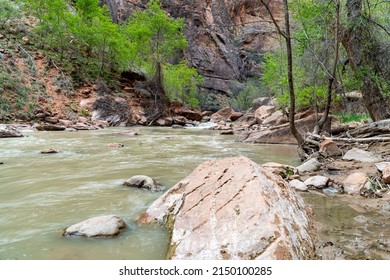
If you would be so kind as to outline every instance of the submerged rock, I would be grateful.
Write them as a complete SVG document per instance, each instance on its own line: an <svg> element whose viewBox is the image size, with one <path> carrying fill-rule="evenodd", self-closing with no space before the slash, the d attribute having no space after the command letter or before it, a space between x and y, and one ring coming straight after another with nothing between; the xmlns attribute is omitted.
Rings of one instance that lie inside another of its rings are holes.
<svg viewBox="0 0 390 280"><path fill-rule="evenodd" d="M125 146L124 144L120 143L108 143L107 146L109 148L121 148Z"/></svg>
<svg viewBox="0 0 390 280"><path fill-rule="evenodd" d="M104 216L100 216L91 218L79 223L70 226L64 230L63 236L71 236L93 238L108 238L117 236L123 232L126 227L124 220L120 217L116 215L108 215Z"/></svg>
<svg viewBox="0 0 390 280"><path fill-rule="evenodd" d="M159 185L159 183L153 179L147 176L143 175L138 175L134 176L124 182L123 185L130 187L133 187L145 189L153 191L162 191L163 189L161 185Z"/></svg>
<svg viewBox="0 0 390 280"><path fill-rule="evenodd" d="M311 225L303 200L280 176L274 175L246 157L237 157L219 160L208 161L200 165L188 176L177 184L152 204L146 212L141 215L140 222L147 223L159 222L165 224L171 232L171 239L169 247L168 258L176 259L309 259L314 257L314 247L309 231Z"/></svg>
<svg viewBox="0 0 390 280"><path fill-rule="evenodd" d="M51 154L60 153L60 151L52 148L47 149L43 150L42 149L41 154Z"/></svg>

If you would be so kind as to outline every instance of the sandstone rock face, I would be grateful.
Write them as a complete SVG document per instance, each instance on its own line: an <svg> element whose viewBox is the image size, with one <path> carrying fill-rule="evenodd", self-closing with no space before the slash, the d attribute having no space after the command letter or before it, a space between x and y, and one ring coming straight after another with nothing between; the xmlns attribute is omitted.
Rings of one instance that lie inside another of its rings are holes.
<svg viewBox="0 0 390 280"><path fill-rule="evenodd" d="M307 259L313 258L313 243L309 233L310 223L303 200L282 178L267 171L257 164L245 157L238 157L206 162L197 167L192 173L172 188L152 204L148 210L140 216L140 222L147 223L159 222L165 224L171 232L171 240L169 248L168 257L174 259Z"/></svg>
<svg viewBox="0 0 390 280"><path fill-rule="evenodd" d="M258 123L261 124L264 119L270 116L275 112L275 106L271 106L263 105L265 106L261 106L255 111L254 115Z"/></svg>
<svg viewBox="0 0 390 280"><path fill-rule="evenodd" d="M129 121L131 117L132 111L129 105L124 98L114 98L110 96L106 95L97 99L93 104L92 120L101 120L106 121L112 126L126 125Z"/></svg>
<svg viewBox="0 0 390 280"><path fill-rule="evenodd" d="M204 83L200 90L207 94L206 107L215 111L228 104L223 99L238 94L244 87L243 82L247 77L260 76L260 64L262 53L278 46L278 35L266 9L255 0L244 0L240 1L230 0L223 1L215 0L206 1L202 0L187 1L175 0L161 0L162 6L169 15L175 18L183 18L186 25L184 32L190 46L184 51L184 56L204 77ZM148 0L101 0L110 10L113 21L123 23L134 10L144 10ZM270 1L270 7L277 21L281 24L283 19L282 0Z"/></svg>
<svg viewBox="0 0 390 280"><path fill-rule="evenodd" d="M0 138L6 138L19 137L23 137L22 133L20 132L15 128L11 126L7 125L0 125Z"/></svg>
<svg viewBox="0 0 390 280"><path fill-rule="evenodd" d="M362 190L368 180L368 179L367 175L361 172L357 172L350 175L345 179L343 183L344 191L348 194L355 195L359 195L361 190Z"/></svg>
<svg viewBox="0 0 390 280"><path fill-rule="evenodd" d="M370 152L363 150L355 148L352 149L346 152L342 159L345 160L354 160L360 162L376 162L381 160L382 159L378 156Z"/></svg>
<svg viewBox="0 0 390 280"><path fill-rule="evenodd" d="M65 229L63 235L66 236L71 236L93 238L102 238L113 237L117 236L122 233L126 226L125 222L119 216L113 215L107 215L105 216L94 217L84 221L71 226Z"/></svg>
<svg viewBox="0 0 390 280"><path fill-rule="evenodd" d="M123 185L130 187L133 187L145 189L153 191L161 191L162 189L162 187L156 181L151 178L147 176L141 175L137 175L135 176L134 176L124 182Z"/></svg>

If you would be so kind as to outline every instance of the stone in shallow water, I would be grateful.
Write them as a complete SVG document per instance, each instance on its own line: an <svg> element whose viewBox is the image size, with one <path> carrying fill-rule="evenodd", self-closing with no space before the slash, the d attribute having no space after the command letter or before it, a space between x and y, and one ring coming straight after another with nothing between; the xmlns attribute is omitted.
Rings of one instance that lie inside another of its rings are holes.
<svg viewBox="0 0 390 280"><path fill-rule="evenodd" d="M163 189L159 184L158 182L151 178L147 176L143 175L137 175L135 176L134 176L124 182L123 185L130 187L140 188L149 190L154 191L162 191Z"/></svg>
<svg viewBox="0 0 390 280"><path fill-rule="evenodd" d="M126 225L122 218L116 215L108 215L102 216L94 217L79 223L73 225L69 227L64 230L63 236L71 236L93 238L107 238L114 237L119 235L123 232L126 227Z"/></svg>

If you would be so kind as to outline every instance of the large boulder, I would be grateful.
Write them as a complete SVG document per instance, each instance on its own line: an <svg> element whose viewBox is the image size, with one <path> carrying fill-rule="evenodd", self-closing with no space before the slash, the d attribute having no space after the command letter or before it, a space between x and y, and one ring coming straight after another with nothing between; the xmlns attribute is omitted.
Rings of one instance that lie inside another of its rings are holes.
<svg viewBox="0 0 390 280"><path fill-rule="evenodd" d="M12 126L8 125L0 125L0 138L6 138L19 137L23 137L22 133Z"/></svg>
<svg viewBox="0 0 390 280"><path fill-rule="evenodd" d="M132 113L131 107L130 106L125 99L121 98L114 98L110 96L106 95L97 99L93 104L92 109L93 107L92 120L100 120L107 121L111 126L115 126L126 125L130 120Z"/></svg>
<svg viewBox="0 0 390 280"><path fill-rule="evenodd" d="M164 223L170 231L171 237L167 257L173 259L313 259L314 249L313 242L309 233L311 225L303 200L282 178L266 170L246 157L236 157L204 162L199 166L188 176L174 186L167 192L153 203L141 216L139 221L143 223L151 223L155 222Z"/></svg>
<svg viewBox="0 0 390 280"><path fill-rule="evenodd" d="M70 226L64 230L63 236L71 236L93 238L106 238L113 237L117 236L123 232L126 227L126 225L122 218L116 215L107 215L105 216L100 216L91 218L79 223Z"/></svg>

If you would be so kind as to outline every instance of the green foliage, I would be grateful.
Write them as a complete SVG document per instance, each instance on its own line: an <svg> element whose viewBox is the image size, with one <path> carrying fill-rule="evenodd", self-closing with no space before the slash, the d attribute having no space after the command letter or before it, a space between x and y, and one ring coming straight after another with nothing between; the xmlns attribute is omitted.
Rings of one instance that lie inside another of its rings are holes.
<svg viewBox="0 0 390 280"><path fill-rule="evenodd" d="M200 85L203 83L203 78L197 72L195 68L188 67L185 62L181 62L181 63L174 65L167 63L164 68L164 87L168 97L169 101L177 101L190 106L196 108L200 106L200 102L197 97L198 87Z"/></svg>
<svg viewBox="0 0 390 280"><path fill-rule="evenodd" d="M11 1L7 0L0 0L0 29L2 29L6 27L6 25L10 23L13 19L17 18L19 11L16 5L16 4Z"/></svg>
<svg viewBox="0 0 390 280"><path fill-rule="evenodd" d="M238 95L233 99L232 100L230 104L233 109L239 111L244 111L250 108L252 105L253 100L260 97L261 96L259 88L253 85L249 84L245 86L245 88L241 91L240 91Z"/></svg>
<svg viewBox="0 0 390 280"><path fill-rule="evenodd" d="M333 114L338 120L339 118L340 123L360 122L363 122L367 120L370 120L370 116L367 114L358 114L347 112L337 112Z"/></svg>
<svg viewBox="0 0 390 280"><path fill-rule="evenodd" d="M182 31L184 27L184 21L181 19L173 19L168 17L161 8L161 3L157 0L150 1L146 10L141 12L136 12L132 14L124 28L124 32L128 37L130 44L131 57L130 64L133 68L138 69L146 73L152 77L156 77L161 74L159 67L168 63L168 59L175 55L177 52L186 48L188 44Z"/></svg>
<svg viewBox="0 0 390 280"><path fill-rule="evenodd" d="M183 19L175 19L168 17L161 8L160 1L154 0L149 2L146 10L141 12L136 12L132 14L123 30L129 41L130 65L135 71L141 71L157 83L158 87L163 87L169 100L181 102L193 107L198 107L200 104L198 96L198 87L203 81L202 77L198 74L195 68L189 67L187 61L182 61L174 65L169 63L169 60L179 60L180 51L184 50L188 44L183 33L184 23Z"/></svg>

